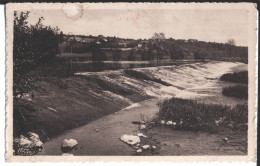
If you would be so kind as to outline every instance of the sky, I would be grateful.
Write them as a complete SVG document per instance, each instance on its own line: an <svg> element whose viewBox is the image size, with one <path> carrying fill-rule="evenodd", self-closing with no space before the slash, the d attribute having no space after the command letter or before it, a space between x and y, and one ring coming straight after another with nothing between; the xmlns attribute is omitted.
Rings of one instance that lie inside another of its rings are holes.
<svg viewBox="0 0 260 166"><path fill-rule="evenodd" d="M43 16L45 20L43 22L44 25L58 26L65 34L98 35L122 37L122 38L145 39L151 38L154 33L164 32L166 38L183 39L195 39L205 41L225 43L230 39L234 39L237 46L248 46L248 12L244 9L232 9L234 10L226 9L86 9L75 6L64 6L62 10L30 10L29 23L35 24L39 17Z"/></svg>

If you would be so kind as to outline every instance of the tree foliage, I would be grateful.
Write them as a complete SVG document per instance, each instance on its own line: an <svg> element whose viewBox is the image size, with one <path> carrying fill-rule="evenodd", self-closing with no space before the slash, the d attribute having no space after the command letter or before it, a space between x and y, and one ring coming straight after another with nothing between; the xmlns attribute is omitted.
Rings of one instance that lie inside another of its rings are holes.
<svg viewBox="0 0 260 166"><path fill-rule="evenodd" d="M113 61L120 61L121 59L120 51L122 50L117 49L115 51L114 49L113 56Z"/></svg>
<svg viewBox="0 0 260 166"><path fill-rule="evenodd" d="M58 52L58 45L59 39L58 32L58 28L53 28L49 26L45 26L41 23L44 19L43 17L39 18L38 22L34 25L28 25L27 20L29 16L29 12L21 12L18 16L18 12L14 12L14 27L13 50L13 90L14 96L25 93L29 91L34 88L35 76L31 76L31 72L36 69L36 67L40 65L49 63L55 56Z"/></svg>
<svg viewBox="0 0 260 166"><path fill-rule="evenodd" d="M93 61L103 61L107 60L107 57L105 53L101 50L100 49L98 46L94 48L93 49L91 59Z"/></svg>
<svg viewBox="0 0 260 166"><path fill-rule="evenodd" d="M227 44L231 46L235 46L236 44L235 45L235 40L233 39L229 39L227 42Z"/></svg>

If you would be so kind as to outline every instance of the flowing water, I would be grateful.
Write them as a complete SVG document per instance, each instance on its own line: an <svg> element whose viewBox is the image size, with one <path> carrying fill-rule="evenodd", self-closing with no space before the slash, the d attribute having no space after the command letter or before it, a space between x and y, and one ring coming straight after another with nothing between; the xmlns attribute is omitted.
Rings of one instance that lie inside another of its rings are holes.
<svg viewBox="0 0 260 166"><path fill-rule="evenodd" d="M234 98L226 97L222 95L222 88L227 86L234 85L234 83L228 83L219 81L220 76L225 73L242 70L247 70L247 65L242 63L226 62L210 62L204 63L201 62L197 63L191 63L187 64L166 66L138 68L132 69L142 73L151 77L160 79L165 82L170 84L172 86L166 86L159 83L147 80L143 80L137 79L130 77L121 70L114 71L92 72L79 72L75 74L77 75L90 76L94 75L113 84L123 88L124 89L133 89L138 90L138 93L142 93L147 95L161 99L175 97L189 99L197 99L199 102L202 98L204 102L209 102L226 104L233 105L242 102L246 101L243 99L238 99ZM109 94L113 97L117 97L114 94Z"/></svg>
<svg viewBox="0 0 260 166"><path fill-rule="evenodd" d="M93 61L95 62L89 61L85 61L73 62L69 62L59 63L55 64L56 67L65 70L70 70L74 72L98 72L108 70L128 69L131 68L140 68L151 67L162 66L175 65L179 65L183 64L200 62L202 60L179 60L171 61L159 60L158 62L156 61L99 61L101 62Z"/></svg>

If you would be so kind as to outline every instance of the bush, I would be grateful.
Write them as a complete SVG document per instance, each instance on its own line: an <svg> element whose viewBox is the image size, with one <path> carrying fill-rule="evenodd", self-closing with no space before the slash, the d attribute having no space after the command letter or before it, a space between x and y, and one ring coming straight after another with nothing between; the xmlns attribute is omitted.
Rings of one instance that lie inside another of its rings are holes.
<svg viewBox="0 0 260 166"><path fill-rule="evenodd" d="M248 97L248 86L238 85L234 86L224 87L222 91L222 94L226 96L239 98L243 98L247 99Z"/></svg>
<svg viewBox="0 0 260 166"><path fill-rule="evenodd" d="M248 122L248 110L247 105L237 104L239 105L237 105L226 114L226 120L228 121L232 121L237 124L246 123Z"/></svg>
<svg viewBox="0 0 260 166"><path fill-rule="evenodd" d="M229 73L222 75L220 78L221 81L231 82L238 83L248 84L248 71L240 71L242 72Z"/></svg>
<svg viewBox="0 0 260 166"><path fill-rule="evenodd" d="M175 128L179 129L197 131L202 131L217 132L217 125L223 124L227 124L231 121L237 124L247 123L247 105L239 105L233 108L225 105L199 103L195 101L183 99L175 98L168 99L159 104L160 109L155 120L158 125L161 120L168 121L172 121L176 123ZM218 124L217 121L221 121Z"/></svg>
<svg viewBox="0 0 260 166"><path fill-rule="evenodd" d="M137 79L142 79L151 81L159 83L166 86L170 86L172 85L168 83L163 81L160 79L153 77L147 75L141 72L133 70L127 69L123 71L128 75Z"/></svg>

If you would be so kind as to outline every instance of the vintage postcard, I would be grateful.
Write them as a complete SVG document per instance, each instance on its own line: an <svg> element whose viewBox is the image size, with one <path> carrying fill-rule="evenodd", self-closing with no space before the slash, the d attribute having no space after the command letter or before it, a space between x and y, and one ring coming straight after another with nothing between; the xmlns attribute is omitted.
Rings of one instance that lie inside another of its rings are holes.
<svg viewBox="0 0 260 166"><path fill-rule="evenodd" d="M95 161L169 161L173 162L210 161L256 161L257 65L257 13L256 4L250 3L11 3L6 5L6 56L6 161L29 162L45 161L49 162L76 161L90 162Z"/></svg>

